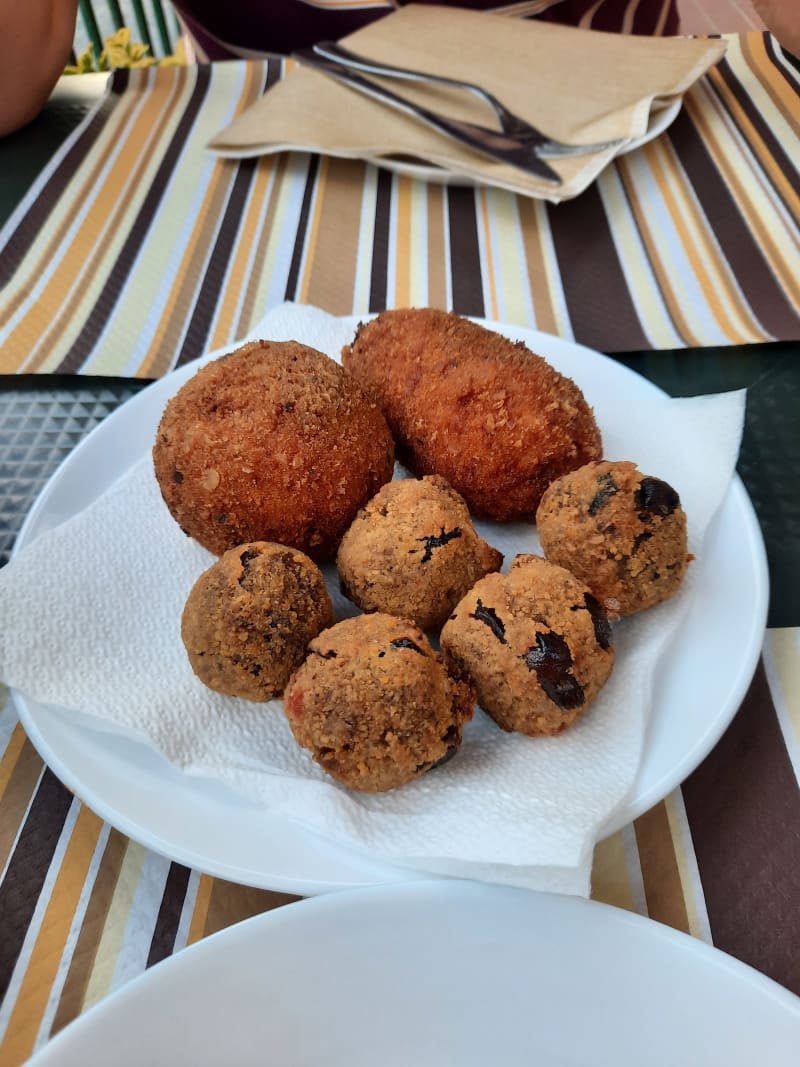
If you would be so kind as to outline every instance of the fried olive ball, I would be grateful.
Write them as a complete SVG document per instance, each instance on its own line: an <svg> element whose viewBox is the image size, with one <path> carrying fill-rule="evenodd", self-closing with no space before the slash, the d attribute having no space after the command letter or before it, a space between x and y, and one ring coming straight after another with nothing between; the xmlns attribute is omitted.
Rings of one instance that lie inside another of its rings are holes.
<svg viewBox="0 0 800 1067"><path fill-rule="evenodd" d="M441 655L434 652L421 630L413 623L381 612L347 619L320 634L310 644L308 657L291 678L284 694L285 712L295 739L328 774L350 789L371 793L383 792L412 781L451 758L461 745L463 724L473 716L474 690L468 682L445 669Z"/></svg>
<svg viewBox="0 0 800 1067"><path fill-rule="evenodd" d="M466 503L441 476L432 475L419 479L399 479L384 485L358 514L341 542L337 557L337 565L342 591L365 612L379 611L411 619L424 630L439 628L455 605L475 582L489 572L499 570L503 555L476 534Z"/></svg>
<svg viewBox="0 0 800 1067"><path fill-rule="evenodd" d="M425 308L386 311L359 327L353 342L342 351L343 363L381 406L396 440L399 458L417 475L437 473L446 478L476 516L503 522L533 518L543 492L554 478L601 456L601 436L592 411L577 385L520 342L516 342L453 313Z"/></svg>
<svg viewBox="0 0 800 1067"><path fill-rule="evenodd" d="M304 658L309 640L333 624L334 614L321 570L302 552L279 544L255 541L227 551L196 580L185 605L181 622L181 634L193 671L206 686L217 692L257 702L266 701L280 695L291 674Z"/></svg>
<svg viewBox="0 0 800 1067"><path fill-rule="evenodd" d="M536 520L543 552L549 560L567 568L590 587L612 617L626 616L643 610L673 596L679 589L691 558L687 551L687 521L677 492L663 480L642 474L633 463L600 461L589 464L556 480L547 490L538 508Z"/></svg>
<svg viewBox="0 0 800 1067"><path fill-rule="evenodd" d="M393 475L394 444L384 417L351 375L325 354L295 342L255 341L201 367L167 404L158 429L153 454L156 475L166 506L184 531L217 556L236 545L258 539L295 546L318 562L334 558L339 541L360 507Z"/></svg>
<svg viewBox="0 0 800 1067"><path fill-rule="evenodd" d="M559 734L580 720L611 674L614 661L612 630L605 612L586 585L564 569L533 555L517 555L507 575L492 574L479 581L462 600L440 633L446 666L473 679L479 704L503 729L534 736Z"/></svg>

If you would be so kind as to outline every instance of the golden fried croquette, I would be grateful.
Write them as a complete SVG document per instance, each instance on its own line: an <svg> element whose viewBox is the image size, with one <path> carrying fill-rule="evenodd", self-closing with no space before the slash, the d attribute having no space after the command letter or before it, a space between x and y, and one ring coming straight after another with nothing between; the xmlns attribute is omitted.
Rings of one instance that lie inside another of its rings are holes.
<svg viewBox="0 0 800 1067"><path fill-rule="evenodd" d="M441 626L457 603L479 578L502 567L503 555L478 536L465 502L441 476L433 475L418 479L399 479L384 485L358 514L342 540L336 558L342 591L365 612L380 611L412 620L425 631Z"/></svg>
<svg viewBox="0 0 800 1067"><path fill-rule="evenodd" d="M546 486L556 477L601 456L601 436L591 410L577 385L520 342L515 342L455 314L432 309L405 309L384 312L360 327L351 345L342 350L343 362L382 409L395 438L399 458L417 475L437 473L445 477L477 516L503 522L533 517Z"/></svg>
<svg viewBox="0 0 800 1067"><path fill-rule="evenodd" d="M202 367L167 404L158 429L153 452L155 471L167 508L185 532L216 555L247 541L272 541L298 548L317 562L333 558L341 537L362 505L393 475L394 444L384 417L353 377L328 356L296 342L255 341Z"/></svg>

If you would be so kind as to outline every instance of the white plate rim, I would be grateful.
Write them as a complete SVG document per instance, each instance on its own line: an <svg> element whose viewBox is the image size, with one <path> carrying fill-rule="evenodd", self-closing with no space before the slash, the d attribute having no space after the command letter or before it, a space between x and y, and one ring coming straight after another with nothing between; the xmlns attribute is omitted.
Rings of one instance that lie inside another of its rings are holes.
<svg viewBox="0 0 800 1067"><path fill-rule="evenodd" d="M24 728L36 749L58 778L95 812L131 838L165 856L209 874L258 887L308 895L379 883L430 877L430 873L392 865L322 839L307 828L276 817L261 820L267 833L280 835L279 826L318 852L322 872L334 867L335 875L299 873L291 870L265 871L256 865L206 855L201 847L188 847L173 835L164 835L155 825L142 822L142 813L125 809L127 798L114 804L90 786L53 747L51 713L13 689L9 690ZM736 673L728 680L719 710L676 764L642 784L642 775L647 773L650 750L646 741L642 765L631 795L608 819L603 836L612 835L671 792L708 754L727 727L745 695L760 657L768 605L768 574L763 540L753 507L737 474L709 534L735 514L746 542L751 609L745 630L735 632L741 653ZM24 521L12 553L12 559L35 535L52 495L67 472L79 469L85 454L100 453L97 445L127 423L132 430L141 407L163 409L163 403L201 364L216 357L222 349L207 354L160 378L121 405L79 443L44 486ZM574 342L523 327L478 318L478 322L525 341L532 349L601 361L602 367L632 387L664 397L664 392L648 380L601 353ZM171 787L186 791L189 810L201 792L213 794L212 805L219 802L218 784L184 776L159 756ZM80 732L86 743L117 750L145 747L88 729ZM91 496L98 495L128 468L116 468L109 448L100 455L105 481ZM354 326L370 315L342 317ZM740 567L740 580L747 570ZM76 513L88 499L75 507Z"/></svg>
<svg viewBox="0 0 800 1067"><path fill-rule="evenodd" d="M333 955L328 937L347 939L340 931L342 922L361 922L363 941L371 944L376 935L392 947L380 956L391 975L398 951L386 930L399 923L414 936L415 916L447 922L452 911L457 913L452 925L459 931L458 965L467 977L470 954L480 958L480 946L493 940L501 945L513 931L515 956L524 953L527 970L526 996L548 980L553 944L530 946L539 952L524 947L545 924L566 941L567 952L577 956L592 951L592 930L611 936L620 949L624 979L648 986L648 973L658 979L662 966L668 972L676 965L694 984L692 993L676 989L676 998L693 996L698 981L708 994L720 984L744 989L758 1016L758 1005L775 1007L800 1041L800 997L750 965L696 937L631 911L580 897L537 892L464 881L420 880L412 883L364 887L290 903L236 923L190 945L134 978L86 1011L32 1057L31 1067L61 1062L66 1053L70 1062L80 1062L82 1041L92 1039L95 1032L119 1035L131 1005L140 1023L142 1012L168 1010L188 974L212 984L216 976L238 971L255 957L257 971L280 969L282 955L311 940L317 953ZM227 995L224 982L215 996L222 1000L222 1017L214 1021L241 1027L235 993ZM576 1000L564 1006L569 1018L580 1012L581 1000L596 993L582 978L582 969L574 969ZM335 965L346 972L359 966L361 943L353 956L340 950ZM627 1016L627 1002L620 1003L613 1026L636 1023ZM711 1013L705 1037L720 1023L718 1003ZM620 958L609 971L609 985L620 980ZM668 1016L681 1012L667 1002L659 1006ZM490 968L495 991L502 996L503 985ZM666 1026L659 1039L670 1043L673 1027ZM167 1057L181 1050L164 1048Z"/></svg>

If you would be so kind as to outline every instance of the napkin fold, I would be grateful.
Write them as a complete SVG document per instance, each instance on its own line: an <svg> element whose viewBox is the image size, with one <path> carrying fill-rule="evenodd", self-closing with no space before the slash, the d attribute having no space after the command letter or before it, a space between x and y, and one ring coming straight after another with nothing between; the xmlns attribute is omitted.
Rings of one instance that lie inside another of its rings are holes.
<svg viewBox="0 0 800 1067"><path fill-rule="evenodd" d="M557 203L579 195L611 160L643 136L662 109L679 100L692 83L723 56L726 45L720 39L656 38L600 32L461 9L409 5L342 39L342 44L373 59L477 83L493 92L505 105L549 135L569 143L593 143L621 138L621 146L590 155L549 161L563 180L559 188L509 165L490 160L410 118L307 67L297 66L211 141L208 147L222 155L240 158L295 149L389 164L425 163L428 173L461 182L485 183ZM439 86L418 86L391 78L384 83L399 94L455 118L495 127L496 119L489 107L470 93Z"/></svg>
<svg viewBox="0 0 800 1067"><path fill-rule="evenodd" d="M587 895L593 845L635 781L653 701L653 672L675 636L695 594L695 569L702 564L704 535L729 486L738 454L745 400L743 391L689 399L642 397L633 406L616 388L585 390L602 430L606 458L635 460L643 471L666 479L677 488L688 516L690 548L698 557L675 599L615 625L616 663L610 680L582 721L561 737L534 739L502 732L480 709L466 727L463 746L453 761L405 787L377 796L352 793L328 778L294 742L279 701L261 705L223 697L206 689L191 672L180 638L180 615L192 584L214 558L182 533L164 507L147 453L85 510L41 535L0 571L0 678L52 714L66 716L77 727L119 731L153 747L188 774L222 780L244 797L370 857L435 873ZM252 338L295 339L316 346L335 358L353 331L352 320L337 319L317 309L287 303L269 313L253 332ZM481 534L505 553L505 569L516 553L539 551L533 525L478 523ZM357 612L339 593L334 567L325 568L338 619Z"/></svg>

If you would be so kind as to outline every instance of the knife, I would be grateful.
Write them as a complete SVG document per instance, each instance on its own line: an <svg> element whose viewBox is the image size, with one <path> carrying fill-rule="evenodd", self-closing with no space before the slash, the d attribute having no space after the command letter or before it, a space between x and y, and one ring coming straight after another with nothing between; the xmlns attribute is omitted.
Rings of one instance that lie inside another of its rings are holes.
<svg viewBox="0 0 800 1067"><path fill-rule="evenodd" d="M441 133L489 158L508 164L555 185L561 185L561 179L556 171L537 155L534 147L520 144L513 138L490 128L448 117L421 106L329 58L321 56L311 49L294 51L293 58L331 76L345 85L394 108L420 121Z"/></svg>

